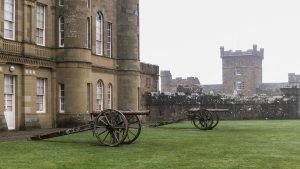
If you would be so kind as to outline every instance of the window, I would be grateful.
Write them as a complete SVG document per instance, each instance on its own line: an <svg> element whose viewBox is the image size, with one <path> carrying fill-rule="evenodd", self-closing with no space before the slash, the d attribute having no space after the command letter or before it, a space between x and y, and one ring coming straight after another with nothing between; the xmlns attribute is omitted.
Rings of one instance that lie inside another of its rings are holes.
<svg viewBox="0 0 300 169"><path fill-rule="evenodd" d="M13 112L14 106L14 77L12 76L5 75L4 78L4 111L7 112Z"/></svg>
<svg viewBox="0 0 300 169"><path fill-rule="evenodd" d="M64 17L60 16L62 17L59 17L59 47L64 47Z"/></svg>
<svg viewBox="0 0 300 169"><path fill-rule="evenodd" d="M112 56L112 23L109 23L108 21L107 28L107 56L111 58Z"/></svg>
<svg viewBox="0 0 300 169"><path fill-rule="evenodd" d="M87 8L90 8L90 0L87 0Z"/></svg>
<svg viewBox="0 0 300 169"><path fill-rule="evenodd" d="M36 31L36 43L39 45L43 45L44 47L45 43L45 6L41 5L37 5L36 18L37 16L36 20L37 18L36 22L37 24Z"/></svg>
<svg viewBox="0 0 300 169"><path fill-rule="evenodd" d="M151 86L151 79L150 78L146 78L146 88L150 88Z"/></svg>
<svg viewBox="0 0 300 169"><path fill-rule="evenodd" d="M112 86L113 85L109 84L108 89L108 108L111 109L112 109Z"/></svg>
<svg viewBox="0 0 300 169"><path fill-rule="evenodd" d="M59 0L59 6L64 6L64 0Z"/></svg>
<svg viewBox="0 0 300 169"><path fill-rule="evenodd" d="M38 78L37 80L37 84L35 85L37 85L36 98L36 109L38 113L44 113L45 111L45 79Z"/></svg>
<svg viewBox="0 0 300 169"><path fill-rule="evenodd" d="M239 76L242 75L241 69L239 68L235 68L235 75Z"/></svg>
<svg viewBox="0 0 300 169"><path fill-rule="evenodd" d="M102 47L103 46L102 43L103 42L102 37L102 32L103 18L101 13L99 12L97 12L96 23L96 53L97 55L101 55L103 54Z"/></svg>
<svg viewBox="0 0 300 169"><path fill-rule="evenodd" d="M15 38L15 5L15 0L4 0L4 37L5 39L9 39L14 40Z"/></svg>
<svg viewBox="0 0 300 169"><path fill-rule="evenodd" d="M59 84L59 111L60 113L64 113L65 111L65 88L64 84Z"/></svg>
<svg viewBox="0 0 300 169"><path fill-rule="evenodd" d="M100 79L97 83L96 96L96 102L97 108L95 109L99 110L103 110L103 89L104 91L103 86L103 84L101 80Z"/></svg>
<svg viewBox="0 0 300 169"><path fill-rule="evenodd" d="M89 48L90 48L90 36L91 38L90 29L90 18L87 18L87 26L86 27L87 31L86 35L87 33L86 37L87 35L86 42L86 47Z"/></svg>
<svg viewBox="0 0 300 169"><path fill-rule="evenodd" d="M245 88L245 83L241 81L236 81L235 84L235 89L237 90L241 90Z"/></svg>

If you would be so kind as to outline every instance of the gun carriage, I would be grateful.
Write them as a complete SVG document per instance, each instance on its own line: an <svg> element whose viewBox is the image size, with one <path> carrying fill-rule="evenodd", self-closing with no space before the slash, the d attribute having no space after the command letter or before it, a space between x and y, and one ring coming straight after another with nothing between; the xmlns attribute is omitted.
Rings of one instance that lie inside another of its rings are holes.
<svg viewBox="0 0 300 169"><path fill-rule="evenodd" d="M40 135L32 136L30 140L41 140L56 137L78 133L86 131L91 130L93 134L97 139L97 140L101 145L112 146L112 147L117 146L121 144L130 144L134 142L139 136L141 131L141 122L139 118L140 115L147 115L150 113L148 110L144 111L122 111L110 109L100 111L95 111L90 113L91 119L87 124L80 126L72 128L44 134Z"/></svg>
<svg viewBox="0 0 300 169"><path fill-rule="evenodd" d="M230 110L226 109L208 109L196 108L192 108L186 111L185 111L183 115L184 117L173 121L167 122L162 122L158 124L154 125L151 126L154 127L170 124L175 123L182 121L189 120L190 120L195 127L201 130L211 130L217 126L219 122L219 118L218 113L221 112L227 112Z"/></svg>

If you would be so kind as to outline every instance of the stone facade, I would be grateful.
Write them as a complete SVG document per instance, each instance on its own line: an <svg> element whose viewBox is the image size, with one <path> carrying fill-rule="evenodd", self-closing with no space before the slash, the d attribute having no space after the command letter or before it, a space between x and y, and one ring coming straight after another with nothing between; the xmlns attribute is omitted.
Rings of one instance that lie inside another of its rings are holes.
<svg viewBox="0 0 300 169"><path fill-rule="evenodd" d="M98 109L114 108L138 110L138 96L140 84L139 39L139 0L50 0L9 0L11 1L0 1L0 21L1 25L0 34L0 94L5 97L0 100L0 130L14 129L63 127L83 123L89 116L88 112ZM12 4L12 11L5 13L5 2ZM11 25L13 29L9 29L6 25ZM11 19L9 13L13 13Z"/></svg>
<svg viewBox="0 0 300 169"><path fill-rule="evenodd" d="M223 65L223 92L226 94L239 94L247 96L252 96L250 95L256 94L256 91L260 84L262 84L262 61L264 58L264 50L262 47L258 52L257 45L253 45L253 49L245 51L239 51L241 50L233 51L231 50L225 52L224 47L220 47L220 53Z"/></svg>
<svg viewBox="0 0 300 169"><path fill-rule="evenodd" d="M144 97L146 93L150 93L152 92L157 93L159 90L159 66L145 63L141 63L140 66L141 71L140 76L141 81L140 88L139 93L140 91L139 98L139 109L142 110L146 110L149 108L144 105L146 105ZM145 120L145 116L141 116L140 118L144 121Z"/></svg>
<svg viewBox="0 0 300 169"><path fill-rule="evenodd" d="M172 79L172 75L170 71L169 70L165 70L160 72L161 80L161 92L166 92L175 93L177 92L177 88L179 85L188 87L197 86L200 88L200 82L198 78L196 77L188 77L185 79L178 77L174 79Z"/></svg>

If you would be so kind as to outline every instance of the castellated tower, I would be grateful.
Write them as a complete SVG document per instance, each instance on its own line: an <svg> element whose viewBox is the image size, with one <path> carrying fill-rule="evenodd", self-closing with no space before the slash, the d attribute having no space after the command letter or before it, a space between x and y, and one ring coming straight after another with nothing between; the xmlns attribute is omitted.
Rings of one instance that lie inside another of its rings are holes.
<svg viewBox="0 0 300 169"><path fill-rule="evenodd" d="M118 0L117 8L118 30L117 34L118 38L118 41L117 45L118 49L118 56L117 60L118 68L118 108L125 110L131 109L132 110L138 110L138 100L140 81L140 74L139 51L139 0Z"/></svg>
<svg viewBox="0 0 300 169"><path fill-rule="evenodd" d="M65 113L62 115L66 118L70 119L72 118L72 114L85 113L89 111L87 108L88 101L87 94L87 84L91 83L91 69L92 65L91 58L91 50L87 48L86 41L87 43L87 30L86 21L89 16L91 16L90 8L83 8L83 6L86 6L86 0L64 0L64 5L57 8L57 12L56 16L58 20L63 17L63 21L60 20L59 23L64 21L64 42L58 42L60 47L57 51L57 81L58 85L63 84L66 90L65 101ZM65 117L65 116L69 115L71 117ZM58 121L60 120L58 116Z"/></svg>
<svg viewBox="0 0 300 169"><path fill-rule="evenodd" d="M257 45L253 45L253 49L245 51L238 50L236 51L228 50L230 51L225 51L223 46L220 47L220 53L222 61L223 67L223 92L226 94L239 94L247 96L252 96L250 95L256 94L256 90L262 82L262 61L264 58L264 50L262 47L258 52Z"/></svg>
<svg viewBox="0 0 300 169"><path fill-rule="evenodd" d="M172 75L170 71L166 70L165 71L161 71L160 73L161 81L161 92L170 92L170 88L172 80Z"/></svg>

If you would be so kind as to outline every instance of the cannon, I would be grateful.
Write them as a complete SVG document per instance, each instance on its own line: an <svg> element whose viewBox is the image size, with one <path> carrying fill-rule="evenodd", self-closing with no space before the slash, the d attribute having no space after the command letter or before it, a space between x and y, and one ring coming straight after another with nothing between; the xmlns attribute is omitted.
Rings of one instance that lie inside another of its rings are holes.
<svg viewBox="0 0 300 169"><path fill-rule="evenodd" d="M90 130L97 139L98 142L102 145L109 146L113 147L118 146L121 144L130 144L134 142L139 136L141 131L141 122L138 115L147 115L151 112L149 110L139 111L123 111L111 109L100 111L95 111L90 113L91 119L87 124L80 126L68 129L37 135L30 137L31 140L41 140L56 137L73 134Z"/></svg>
<svg viewBox="0 0 300 169"><path fill-rule="evenodd" d="M227 112L230 110L226 109L210 109L194 108L190 108L190 109L185 111L184 113L184 117L173 121L167 122L163 122L153 125L151 125L151 127L155 127L165 125L179 122L187 120L190 120L195 127L201 130L211 130L217 126L219 122L219 119L218 112Z"/></svg>

